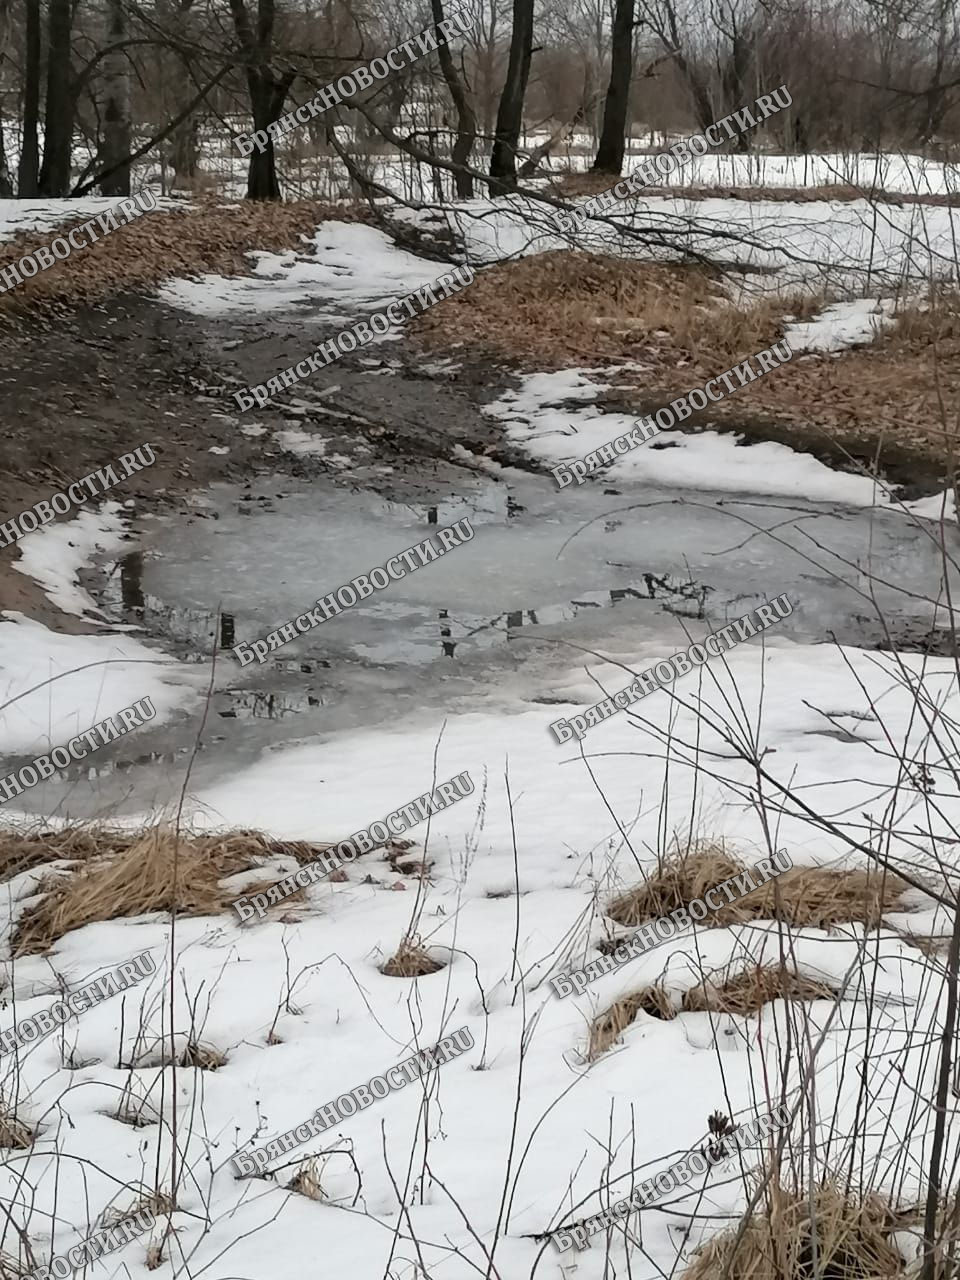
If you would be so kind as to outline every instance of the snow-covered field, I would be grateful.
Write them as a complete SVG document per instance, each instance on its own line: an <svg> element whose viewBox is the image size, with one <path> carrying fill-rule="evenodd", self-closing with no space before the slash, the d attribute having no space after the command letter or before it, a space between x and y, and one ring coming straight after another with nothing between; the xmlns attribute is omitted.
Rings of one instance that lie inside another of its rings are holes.
<svg viewBox="0 0 960 1280"><path fill-rule="evenodd" d="M0 1060L2 1098L36 1134L31 1145L5 1152L0 1199L41 1262L75 1247L102 1213L175 1185L175 1202L150 1236L107 1258L95 1274L290 1278L351 1272L365 1280L659 1277L673 1274L699 1242L743 1209L750 1185L738 1174L712 1175L639 1215L582 1254L560 1253L542 1233L595 1212L705 1140L709 1114L719 1109L743 1121L785 1094L810 1116L804 1162L816 1159L829 1134L858 1132L857 1165L873 1183L917 1195L929 1155L930 1128L916 1101L934 1092L942 983L908 936L948 933L947 914L916 887L875 931L854 923L782 931L769 923L689 930L561 1001L546 980L597 957L596 942L618 931L604 911L615 892L639 884L664 852L692 839L722 841L748 863L784 847L798 866L868 867L872 855L939 888L952 872L960 822L956 768L957 672L954 660L792 642L771 629L591 729L582 743L558 744L549 727L625 687L639 673L705 635L709 623L665 612L660 636L611 650L572 653L522 699L492 688L489 710L420 709L384 698L382 724L332 735L318 729L186 795L183 819L199 829L258 828L281 840L339 840L464 771L476 791L410 832L427 877L398 876L374 852L263 920L241 925L233 913L172 921L167 913L94 923L60 937L50 955L5 964L0 1031L53 1005L61 990L148 949L158 972L136 988L70 1019L62 1031ZM9 613L0 626L0 750L11 756L41 751L147 694L163 719L198 710L210 669L178 662L130 633L66 636ZM251 279L169 282L162 299L203 315L275 310L348 319L438 274L369 227L328 222L301 254L259 254ZM950 262L951 211L710 201L697 208L701 235L741 218L759 260L782 269L817 259L851 278L881 263L895 273ZM621 491L652 485L835 503L849 510L888 505L889 495L780 444L740 449L734 436L662 434L663 449L628 453L611 471ZM671 1021L640 1012L615 1045L592 1061L585 1055L591 1019L622 997L658 980L676 1002L706 974L777 963L787 949L790 965L843 991L843 999L768 1004L755 1016L682 1012ZM605 371L578 369L532 375L485 407L519 449L547 465L585 454L632 424L595 406ZM320 1107L463 1026L476 1046L420 1084L389 1095L283 1156L273 1177L238 1180L229 1158L301 1125ZM92 615L76 574L95 549L114 547L127 523L114 506L22 538L20 567L69 613ZM540 244L521 208L477 202L453 212L477 261ZM796 329L797 346L816 351L870 338L888 312L874 293ZM442 967L422 978L387 977L380 969L407 934L419 938ZM158 1045L172 1036L178 1047L197 1039L223 1056L216 1070L164 1067ZM9 880L5 939L37 899L37 868ZM644 201L642 217L677 226L682 201ZM305 432L286 430L279 442L295 453L323 452ZM296 863L280 856L255 878L282 878ZM0 1250L17 1255L16 1233L4 1230ZM947 1130L947 1168L957 1153L956 1134ZM904 518L937 514L931 499Z"/></svg>

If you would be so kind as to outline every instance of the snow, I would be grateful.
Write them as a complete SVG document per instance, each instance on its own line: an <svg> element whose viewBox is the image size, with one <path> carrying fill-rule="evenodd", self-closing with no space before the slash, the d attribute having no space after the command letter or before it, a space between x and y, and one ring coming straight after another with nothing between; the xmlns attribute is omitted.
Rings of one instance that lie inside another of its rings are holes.
<svg viewBox="0 0 960 1280"><path fill-rule="evenodd" d="M699 201L679 196L642 196L619 202L608 211L618 225L589 219L574 241L588 251L670 262L689 252L700 252L712 261L773 273L773 278L753 278L756 289L823 289L824 279L861 297L877 287L956 276L957 209L948 206L871 204L868 200L767 201L712 197ZM430 211L406 211L407 221L432 226L440 215L455 234L464 239L468 261L478 264L557 249L575 242L560 236L551 224L555 208L520 195L492 200L475 199L444 208L442 215Z"/></svg>
<svg viewBox="0 0 960 1280"><path fill-rule="evenodd" d="M327 442L325 438L312 435L306 432L294 429L288 429L274 432L274 438L284 450L302 456L322 456L326 453Z"/></svg>
<svg viewBox="0 0 960 1280"><path fill-rule="evenodd" d="M70 520L55 521L21 538L17 545L21 554L13 566L17 571L32 577L40 584L49 600L65 613L80 617L97 610L92 597L77 583L77 572L90 562L97 553L119 550L128 535L128 526L119 513L124 509L118 502L106 502L97 512L83 511Z"/></svg>
<svg viewBox="0 0 960 1280"><path fill-rule="evenodd" d="M595 944L615 930L601 907L686 837L722 839L749 862L767 854L770 837L800 865L861 866L875 845L914 876L950 858L960 817L950 738L917 713L916 687L941 731L960 713L955 661L792 642L770 630L590 729L582 743L559 744L548 727L628 685L634 675L702 638L706 625L667 613L658 637L561 659L521 698L511 680L491 687L482 708L451 695L441 710L386 701L379 726L332 733L321 724L300 742L269 750L187 797L185 819L197 829L256 828L282 839L340 840L466 770L476 792L411 830L412 857L433 863L424 881L399 876L374 852L264 921L241 926L235 916L113 919L66 933L47 955L5 964L1 1030L50 1006L60 991L150 949L159 972L129 993L100 1003L18 1056L18 1112L38 1130L32 1150L4 1152L0 1198L29 1228L38 1261L76 1245L100 1211L170 1182L172 1137L177 1141L177 1205L161 1268L149 1268L142 1239L110 1259L134 1280L183 1272L300 1280L304 1254L322 1240L322 1274L447 1280L486 1275L600 1280L613 1273L602 1247L564 1256L532 1237L601 1208L705 1140L707 1115L718 1107L742 1120L765 1106L791 1018L781 1001L752 1018L683 1013L668 1022L640 1013L617 1045L590 1065L584 1057L589 1021L621 996L660 980L676 1000L709 970L778 960L782 938L769 924L689 930L561 1001L546 979L596 957ZM919 891L869 939L878 1001L869 1018L857 979L843 1003L808 1002L804 1043L825 1036L808 1095L840 1134L862 1105L868 1176L902 1147L909 1200L926 1162L914 1098L932 1096L938 988L897 930L942 933L944 917ZM0 625L0 751L41 752L147 695L163 721L199 703L209 676L124 633L65 636L9 611ZM253 280L174 281L160 291L165 300L207 316L287 309L338 321L435 279L440 267L411 257L371 227L332 222L299 252L259 255ZM801 275L819 264L929 265L922 234L943 253L953 211L883 209L874 230L861 203L776 206L759 202L650 200L637 213L694 240L716 227L748 226L751 246L734 252ZM710 430L694 435L668 431L616 460L605 481L786 496L865 507L889 501L868 478L832 472L807 454ZM583 456L632 427L634 416L599 412L595 400L624 369L532 373L485 407L514 445L548 467ZM321 1106L464 1025L477 1046L439 1070L427 1104L418 1084L390 1094L293 1152L277 1178L237 1181L229 1156L301 1124ZM94 607L76 574L97 550L118 550L125 526L114 503L23 538L16 567L38 580L51 601L80 618ZM647 1280L674 1272L678 1252L745 1203L742 1185L711 1183L643 1213L643 1247L624 1265L619 1241L611 1243L616 1272ZM477 203L453 211L476 259L560 242L537 234L525 202ZM863 929L793 930L789 946L799 970L840 984L863 964ZM874 296L828 307L790 340L819 352L870 340L890 313ZM217 1072L161 1069L155 1046L174 1025L177 1045L196 1038L226 1055ZM385 977L380 967L409 933L449 963L418 980ZM36 870L12 878L3 938L37 899ZM952 182L952 169L888 163L884 182ZM318 1199L288 1190L300 1156L321 1152ZM282 449L323 455L324 439L290 428L273 435ZM916 517L956 519L953 493L907 504ZM764 181L794 182L802 159L766 156ZM161 1122L137 1129L115 1117L131 1100ZM261 875L281 879L296 863L278 854ZM736 167L753 165L751 156L703 159ZM791 1058L785 1077L796 1095L800 1071ZM679 222L695 208L699 232Z"/></svg>
<svg viewBox="0 0 960 1280"><path fill-rule="evenodd" d="M645 444L622 455L596 475L610 482L641 482L686 488L800 497L813 501L836 501L858 506L883 505L889 497L872 478L833 471L810 455L770 441L743 446L741 434L706 430L693 434L672 430L660 432ZM521 375L520 386L484 406L484 412L504 422L509 439L534 459L550 467L580 459L629 430L640 420L636 415L600 412L588 404L611 384L592 380L587 369ZM571 403L583 404L584 408L566 407Z"/></svg>
<svg viewBox="0 0 960 1280"><path fill-rule="evenodd" d="M10 239L18 232L41 230L48 231L66 222L84 221L117 207L119 198L86 196L81 198L0 199L0 241ZM157 197L159 209L175 209L184 207L182 201Z"/></svg>
<svg viewBox="0 0 960 1280"><path fill-rule="evenodd" d="M0 749L3 753L37 754L61 743L146 696L153 698L159 723L181 706L195 704L205 679L202 672L179 663L128 635L63 635L12 611L4 611L0 631Z"/></svg>
<svg viewBox="0 0 960 1280"><path fill-rule="evenodd" d="M855 346L870 344L883 329L893 325L894 303L889 299L866 298L830 305L810 321L789 323L785 330L785 336L794 352L815 351L838 351Z"/></svg>
<svg viewBox="0 0 960 1280"><path fill-rule="evenodd" d="M385 233L363 224L326 221L309 240L305 236L303 250L249 254L254 264L252 277L229 278L208 273L195 280L172 280L158 290L161 301L202 316L235 315L274 309L296 310L304 320L343 320L383 306L404 293L435 281L444 268L397 248Z"/></svg>
<svg viewBox="0 0 960 1280"><path fill-rule="evenodd" d="M756 151L746 154L709 153L701 157L694 157L671 175L670 186L716 186L735 188L768 187L807 187L840 185L857 187L865 196L874 191L908 194L952 194L960 190L960 170L957 166L914 155L851 153L787 155ZM587 170L593 162L593 150L580 157L573 151L570 156L571 168ZM646 158L647 152L632 148L625 161L624 173L628 173ZM555 156L567 163L562 151ZM660 151L671 145L666 140Z"/></svg>
<svg viewBox="0 0 960 1280"><path fill-rule="evenodd" d="M816 829L795 805L767 813L796 862L843 863L871 820L895 832L889 852L915 862L919 841L906 832L918 796L868 738L853 743L822 736L823 711L882 715L884 729L908 752L922 737L902 672L917 676L924 661L771 640L740 645L720 663L591 730L580 751L554 741L547 724L596 698L595 683L574 667L556 689L570 704L476 714L416 715L276 753L195 798L197 821L266 827L281 838L339 838L466 768L477 790L412 833L435 864L421 894L391 892L395 878L372 854L350 868L345 883L317 886L281 919L241 927L233 917L177 920L174 1024L228 1057L216 1073L181 1070L174 1098L150 1058L130 1075L115 1064L130 1061L141 1016L149 1039L170 1025L168 966L126 998L107 1001L69 1025L66 1045L85 1066L67 1071L57 1035L39 1043L22 1061L27 1117L45 1129L54 1107L66 1122L41 1135L30 1158L35 1173L45 1168L56 1141L61 1153L58 1179L38 1177L31 1191L41 1212L56 1209L58 1251L75 1242L70 1228L142 1170L170 1165L166 1129L132 1129L111 1119L125 1085L170 1120L176 1107L183 1180L174 1222L197 1271L215 1260L228 1273L298 1279L306 1240L322 1236L326 1270L387 1275L394 1229L406 1258L415 1228L429 1275L466 1278L492 1243L506 1179L511 1203L496 1256L500 1275L528 1275L541 1246L529 1236L600 1208L599 1188L613 1179L617 1197L630 1191L630 1168L649 1176L704 1140L707 1114L718 1105L744 1119L761 1105L787 1020L782 1004L753 1019L684 1014L668 1023L640 1014L616 1047L589 1067L583 1058L587 1021L614 999L660 977L677 994L696 984L698 970L778 956L778 934L768 925L688 932L562 1001L544 983L554 966L582 961L605 928L589 909L595 886L603 898L654 862L658 831L724 835L752 860L766 850L761 816L745 801L756 773L730 756L718 720L750 723L769 772L815 811L839 814L836 833ZM477 1046L441 1069L425 1116L418 1085L391 1094L286 1156L277 1180L236 1181L227 1158L257 1134L256 1146L304 1122L317 1108L463 1025ZM171 935L164 918L94 924L57 942L51 964L75 978L149 948L160 965ZM900 1006L916 1006L921 1041L932 1009L911 949L885 928L877 991L892 1007L875 1014L880 1045L903 1047ZM823 1114L849 1120L860 1093L857 1072L843 1073L845 1044L863 1039L863 1004L851 998L833 1016L815 1082ZM853 926L832 933L802 929L793 943L798 969L840 982L859 959L861 933ZM634 1255L634 1275L649 1280L676 1257L670 1225L693 1205L671 1199L643 1215L645 1255ZM452 962L415 983L378 972L409 926L416 905L417 933ZM889 1125L886 1142L919 1145L915 1115L882 1065L871 1078L873 1115ZM42 977L54 989L46 960L21 959L13 975L21 1018L51 1003L36 993ZM960 711L952 663L928 660L925 678L945 717ZM286 1192L301 1156L323 1150L322 1199ZM430 1176L399 1215L393 1177L404 1187L409 1152L420 1169L427 1132ZM668 646L652 644L613 657L637 671L669 653ZM21 1203L21 1161L15 1152L0 1175L5 1201ZM619 665L591 663L592 674L611 692L630 680ZM919 1046L909 1068L916 1087L929 1088L934 1065ZM603 1250L578 1257L578 1275L601 1280ZM730 1186L707 1191L707 1206L726 1213L737 1199ZM822 1001L806 1006L813 1033L829 1024L832 1005ZM960 820L956 798L942 797L934 830ZM123 1255L132 1276L148 1280L141 1247ZM698 735L712 775L695 770L690 744ZM518 1142L509 1164L514 1098L518 1099ZM674 746L664 745L663 727L672 708ZM551 1244L544 1274L557 1274L558 1258ZM928 757L927 763L944 778L950 761Z"/></svg>

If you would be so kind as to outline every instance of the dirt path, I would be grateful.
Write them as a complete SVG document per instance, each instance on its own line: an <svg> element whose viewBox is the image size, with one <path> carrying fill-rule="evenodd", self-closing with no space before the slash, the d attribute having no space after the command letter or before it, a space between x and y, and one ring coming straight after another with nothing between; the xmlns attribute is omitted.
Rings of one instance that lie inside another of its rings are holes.
<svg viewBox="0 0 960 1280"><path fill-rule="evenodd" d="M145 443L152 444L158 460L105 495L121 503L134 498L139 512L176 509L190 493L218 481L243 482L273 474L303 479L325 472L397 497L415 491L419 483L438 479L444 469L466 465L454 457L455 444L529 468L529 462L498 445L498 430L477 411L478 392L505 380L479 368L465 378L423 371L424 358L405 344L392 343L362 357L381 361L381 375L346 357L263 411L239 415L230 391L266 379L299 358L334 330L266 317L214 322L197 318L137 296L125 296L110 303L84 309L57 328L25 328L5 340L0 351L0 383L6 400L6 428L0 441L0 523ZM15 545L0 549L0 609L18 610L68 633L91 630L88 623L60 614L31 579L11 568L20 553ZM283 449L273 437L278 429L322 437L338 464ZM241 426L262 425L261 435L244 435Z"/></svg>

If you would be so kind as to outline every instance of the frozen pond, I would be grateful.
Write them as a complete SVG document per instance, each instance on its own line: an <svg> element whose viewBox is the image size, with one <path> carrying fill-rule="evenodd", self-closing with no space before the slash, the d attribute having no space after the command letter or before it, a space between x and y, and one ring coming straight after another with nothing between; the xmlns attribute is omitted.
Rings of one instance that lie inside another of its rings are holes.
<svg viewBox="0 0 960 1280"><path fill-rule="evenodd" d="M841 509L776 499L597 484L558 491L551 479L509 470L490 480L467 475L457 494L440 490L412 504L322 482L298 485L274 478L248 489L214 488L197 501L194 517L147 522L138 549L103 570L99 598L117 623L137 624L183 660L208 663L216 653L215 693L191 780L191 791L282 743L396 719L430 706L462 711L493 703L504 713L531 701L551 702L554 677L592 654L628 654L640 641L659 640L669 653L784 591L795 606L776 634L799 641L887 647L877 613L883 612L897 646L947 651L945 610L931 639L943 571L934 530L891 510ZM180 790L184 761L198 732L196 715L137 735L138 756L99 754L97 765L74 775L70 786L32 791L38 811L61 800L71 813L167 801ZM466 516L475 532L471 541L384 588L268 657L240 668L232 644L263 637L315 605L316 600Z"/></svg>

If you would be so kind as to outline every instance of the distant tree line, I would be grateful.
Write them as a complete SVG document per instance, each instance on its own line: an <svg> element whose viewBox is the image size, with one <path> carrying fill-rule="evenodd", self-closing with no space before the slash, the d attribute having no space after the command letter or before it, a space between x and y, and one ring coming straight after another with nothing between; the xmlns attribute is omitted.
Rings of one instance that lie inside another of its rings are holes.
<svg viewBox="0 0 960 1280"><path fill-rule="evenodd" d="M510 191L573 133L593 139L595 170L615 175L622 171L627 141L641 129L662 135L700 129L785 82L794 102L758 130L743 132L729 145L743 151L763 147L798 153L906 149L949 159L960 136L960 28L955 0L465 0L476 20L468 31L310 123L306 134L317 146L344 152L339 125L421 160L439 156L454 168L456 195ZM392 0L330 0L317 7L294 0L0 0L0 196L129 195L131 163L166 164L181 181L195 178L203 160L203 131L253 132L310 98L318 89L445 17L446 0L396 7ZM249 155L246 192L251 199L278 199L283 192L273 143ZM539 136L535 149L522 145L529 132Z"/></svg>

